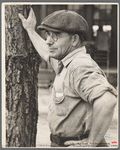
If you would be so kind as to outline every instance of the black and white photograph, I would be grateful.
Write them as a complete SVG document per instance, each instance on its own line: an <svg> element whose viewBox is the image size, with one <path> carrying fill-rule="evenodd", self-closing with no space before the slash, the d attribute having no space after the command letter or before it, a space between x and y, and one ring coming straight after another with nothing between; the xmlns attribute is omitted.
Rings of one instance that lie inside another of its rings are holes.
<svg viewBox="0 0 120 150"><path fill-rule="evenodd" d="M93 2L89 3L67 2L9 2L5 2L1 4L2 46L1 55L2 67L2 93L2 148L80 148L78 149L87 148L119 148L119 125L118 127L119 119L119 79L118 81L119 61L119 3L103 2L98 3Z"/></svg>

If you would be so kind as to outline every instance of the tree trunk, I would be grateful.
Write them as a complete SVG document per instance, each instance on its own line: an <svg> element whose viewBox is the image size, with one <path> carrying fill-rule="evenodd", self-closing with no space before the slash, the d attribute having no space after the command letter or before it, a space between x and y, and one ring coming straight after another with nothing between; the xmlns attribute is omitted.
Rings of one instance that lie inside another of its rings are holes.
<svg viewBox="0 0 120 150"><path fill-rule="evenodd" d="M18 17L18 13L22 14L27 18L29 12L30 6L26 5L5 5L5 45L6 53L5 51L6 57L6 147L35 147L36 145L37 122L38 114L38 90L37 85L38 81L37 77L39 66L40 61L39 63L40 58L38 54L33 47L33 46L30 41L26 31L23 29L21 21Z"/></svg>

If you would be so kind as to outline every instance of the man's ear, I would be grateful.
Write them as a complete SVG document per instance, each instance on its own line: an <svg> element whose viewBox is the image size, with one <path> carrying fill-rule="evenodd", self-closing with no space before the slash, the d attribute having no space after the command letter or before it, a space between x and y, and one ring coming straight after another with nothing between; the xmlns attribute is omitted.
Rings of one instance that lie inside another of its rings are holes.
<svg viewBox="0 0 120 150"><path fill-rule="evenodd" d="M74 34L76 35L73 35L73 41L72 46L74 46L75 47L78 43L80 39L79 38L78 34Z"/></svg>

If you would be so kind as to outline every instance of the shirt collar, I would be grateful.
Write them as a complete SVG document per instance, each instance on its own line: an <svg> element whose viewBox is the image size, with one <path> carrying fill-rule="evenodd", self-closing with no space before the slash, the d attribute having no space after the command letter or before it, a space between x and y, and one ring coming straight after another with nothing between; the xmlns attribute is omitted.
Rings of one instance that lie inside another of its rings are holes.
<svg viewBox="0 0 120 150"><path fill-rule="evenodd" d="M61 60L63 64L65 67L73 60L75 56L81 53L86 53L86 49L85 46L83 46L75 50L70 53L65 57Z"/></svg>

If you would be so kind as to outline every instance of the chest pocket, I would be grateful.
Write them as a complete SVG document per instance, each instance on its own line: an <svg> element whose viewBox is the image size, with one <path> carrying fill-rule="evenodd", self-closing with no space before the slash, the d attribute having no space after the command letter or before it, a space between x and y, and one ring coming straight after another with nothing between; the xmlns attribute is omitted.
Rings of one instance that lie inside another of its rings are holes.
<svg viewBox="0 0 120 150"><path fill-rule="evenodd" d="M55 79L55 81L53 85L52 92L52 93L54 104L56 115L61 116L66 116L68 114L69 110L69 104L67 100L66 102L64 91L64 80L66 76L67 70L67 68L64 68L61 73L59 77L58 75Z"/></svg>
<svg viewBox="0 0 120 150"><path fill-rule="evenodd" d="M55 112L57 116L66 116L68 114L69 110L69 105L65 99L65 97L64 93L60 91L59 93L57 90L57 93L54 87L53 85L52 92L53 102L54 104L53 105Z"/></svg>
<svg viewBox="0 0 120 150"><path fill-rule="evenodd" d="M65 96L64 95L62 96L56 97L56 96L55 94L53 98L54 104L56 115L61 116L66 116L67 115L69 111L69 107L67 106L69 106L65 100Z"/></svg>

